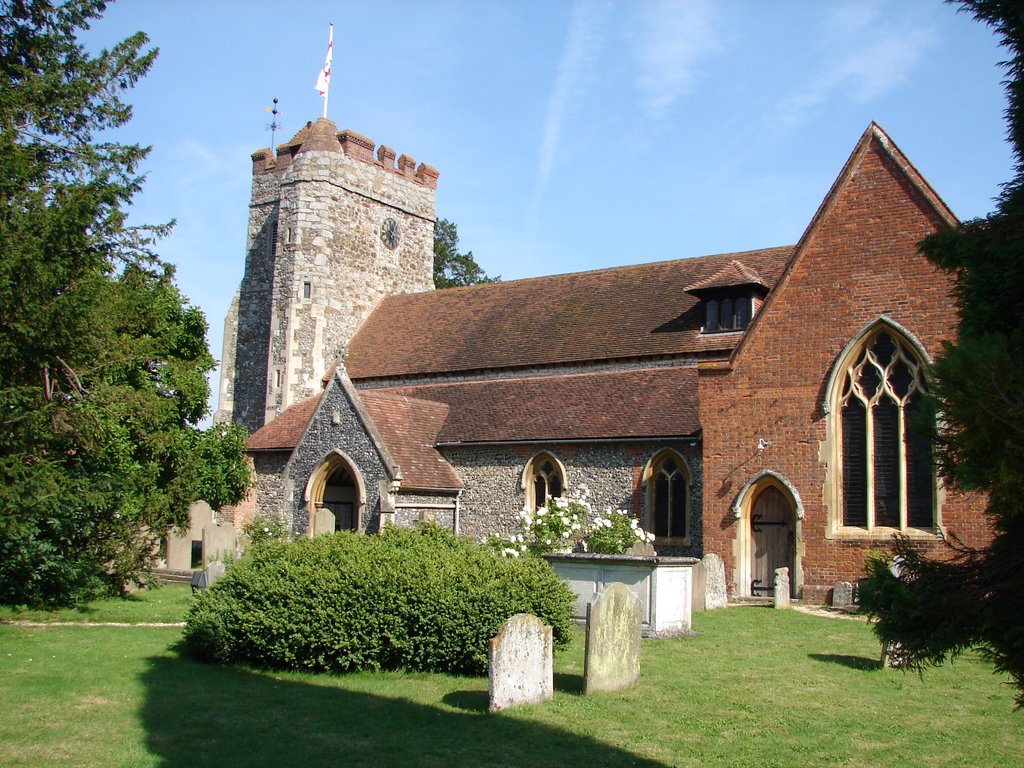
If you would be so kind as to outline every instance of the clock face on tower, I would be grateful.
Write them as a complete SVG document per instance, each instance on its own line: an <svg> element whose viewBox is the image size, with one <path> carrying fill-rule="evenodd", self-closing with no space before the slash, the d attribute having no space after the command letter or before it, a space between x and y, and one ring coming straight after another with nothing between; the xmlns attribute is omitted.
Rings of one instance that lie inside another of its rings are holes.
<svg viewBox="0 0 1024 768"><path fill-rule="evenodd" d="M381 240L387 248L392 249L396 248L400 240L401 233L399 225L397 221L390 217L386 217L381 225L380 234Z"/></svg>

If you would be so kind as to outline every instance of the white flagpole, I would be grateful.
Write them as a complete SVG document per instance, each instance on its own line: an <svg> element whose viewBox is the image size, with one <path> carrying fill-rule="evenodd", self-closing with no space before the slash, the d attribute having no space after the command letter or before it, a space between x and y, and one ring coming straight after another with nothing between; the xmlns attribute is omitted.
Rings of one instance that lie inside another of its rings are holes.
<svg viewBox="0 0 1024 768"><path fill-rule="evenodd" d="M333 52L333 22L329 27L329 40L324 64L319 73L316 84L316 88L324 99L323 114L323 118L327 118L329 90Z"/></svg>

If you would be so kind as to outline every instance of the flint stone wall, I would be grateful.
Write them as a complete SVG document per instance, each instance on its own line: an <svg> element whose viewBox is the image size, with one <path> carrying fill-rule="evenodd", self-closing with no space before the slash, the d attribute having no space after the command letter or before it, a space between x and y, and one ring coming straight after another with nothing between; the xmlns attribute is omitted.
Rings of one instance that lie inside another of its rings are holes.
<svg viewBox="0 0 1024 768"><path fill-rule="evenodd" d="M379 531L381 506L380 486L383 479L386 487L392 477L353 404L336 376L326 390L305 434L290 459L283 480L283 513L294 535L304 535L309 523L304 496L306 486L313 473L334 450L339 449L351 459L362 478L365 496L360 514L359 530L372 533Z"/></svg>
<svg viewBox="0 0 1024 768"><path fill-rule="evenodd" d="M453 493L447 494L439 493L435 494L419 492L400 492L395 497L395 525L402 527L410 527L422 522L432 522L451 531L455 532L455 515L456 497Z"/></svg>
<svg viewBox="0 0 1024 768"><path fill-rule="evenodd" d="M691 540L688 547L658 547L658 553L675 556L695 556L701 552L701 528L699 518L702 505L702 473L699 449L683 443L659 443L560 445L525 448L517 446L444 447L442 452L464 483L465 489L461 499L461 531L471 539L480 540L494 534L507 535L519 532L519 515L527 501L522 481L526 465L535 454L544 451L561 461L566 471L566 495L577 499L585 490L594 515L604 515L608 508L624 509L634 514L645 515L647 504L645 491L641 484L643 470L654 455L665 448L672 448L684 456L691 478L689 505Z"/></svg>

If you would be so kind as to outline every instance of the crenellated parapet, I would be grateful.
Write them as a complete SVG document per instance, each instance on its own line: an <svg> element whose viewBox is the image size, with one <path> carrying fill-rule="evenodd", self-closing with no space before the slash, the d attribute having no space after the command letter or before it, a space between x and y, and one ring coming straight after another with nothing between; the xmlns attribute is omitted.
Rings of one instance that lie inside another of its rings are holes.
<svg viewBox="0 0 1024 768"><path fill-rule="evenodd" d="M269 147L258 150L251 155L254 176L273 173L281 176L299 153L315 151L338 152L349 158L363 162L431 189L436 189L439 173L436 168L426 163L416 163L415 159L406 154L398 156L395 150L383 144L377 149L373 140L349 129L338 131L332 121L322 118L309 122L288 141L278 145L275 153Z"/></svg>

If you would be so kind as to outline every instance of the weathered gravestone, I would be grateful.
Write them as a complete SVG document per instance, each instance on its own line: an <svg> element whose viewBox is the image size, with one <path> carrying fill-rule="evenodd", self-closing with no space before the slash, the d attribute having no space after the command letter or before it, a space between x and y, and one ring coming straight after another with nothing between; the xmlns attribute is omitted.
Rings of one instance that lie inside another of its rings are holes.
<svg viewBox="0 0 1024 768"><path fill-rule="evenodd" d="M713 553L708 553L703 557L702 562L705 573L705 610L712 610L727 607L727 593L724 562L721 557Z"/></svg>
<svg viewBox="0 0 1024 768"><path fill-rule="evenodd" d="M173 528L167 537L166 548L166 565L169 570L188 570L192 568L193 540L186 535L179 535Z"/></svg>
<svg viewBox="0 0 1024 768"><path fill-rule="evenodd" d="M314 526L313 535L318 536L326 534L333 534L336 530L336 518L334 513L328 508L320 507L316 512L314 519Z"/></svg>
<svg viewBox="0 0 1024 768"><path fill-rule="evenodd" d="M639 556L652 557L657 555L654 545L650 542L638 540L628 547L623 554L629 556Z"/></svg>
<svg viewBox="0 0 1024 768"><path fill-rule="evenodd" d="M789 567L783 567L775 569L774 588L774 608L788 608L790 605L790 588Z"/></svg>
<svg viewBox="0 0 1024 768"><path fill-rule="evenodd" d="M853 604L854 600L853 595L853 586L851 582L841 581L835 583L833 587L831 605L835 608L844 608Z"/></svg>
<svg viewBox="0 0 1024 768"><path fill-rule="evenodd" d="M236 549L236 535L233 526L229 524L219 524L214 522L206 525L202 528L203 563L204 567L212 562L221 561L227 556L234 556Z"/></svg>
<svg viewBox="0 0 1024 768"><path fill-rule="evenodd" d="M190 505L188 512L189 516L189 526L185 528L172 528L168 535L166 543L166 568L173 570L191 570L197 561L202 561L201 552L204 526L215 522L215 516L211 507L205 501L197 501Z"/></svg>
<svg viewBox="0 0 1024 768"><path fill-rule="evenodd" d="M551 699L553 695L553 633L551 628L532 615L518 613L504 623L496 636L489 640L488 657L489 696L491 712Z"/></svg>
<svg viewBox="0 0 1024 768"><path fill-rule="evenodd" d="M641 602L624 583L613 582L588 606L584 670L584 692L588 694L601 691L614 691L628 688L635 684L640 674Z"/></svg>
<svg viewBox="0 0 1024 768"><path fill-rule="evenodd" d="M205 569L207 587L211 586L226 573L226 567L223 562L216 561L209 564Z"/></svg>

